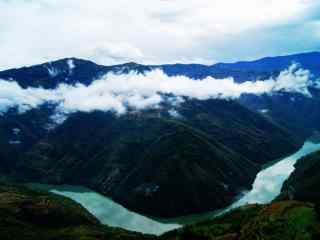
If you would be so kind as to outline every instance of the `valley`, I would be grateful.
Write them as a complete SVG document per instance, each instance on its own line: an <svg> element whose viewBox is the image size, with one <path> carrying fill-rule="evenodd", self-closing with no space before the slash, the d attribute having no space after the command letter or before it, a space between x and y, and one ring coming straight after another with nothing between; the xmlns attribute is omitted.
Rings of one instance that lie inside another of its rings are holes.
<svg viewBox="0 0 320 240"><path fill-rule="evenodd" d="M0 83L12 90L9 94L0 88L0 95L7 100L0 110L0 180L6 184L35 183L30 186L37 191L50 192L67 197L79 203L102 224L123 229L125 236L129 230L141 232L152 238L176 239L187 230L210 229L208 235L220 233L210 227L223 219L228 222L236 214L257 214L270 206L297 208L308 212L308 224L315 221L313 217L317 197L311 197L304 192L302 186L313 188L318 183L317 176L307 178L300 173L295 173L293 166L301 164L299 159L320 149L320 145L314 139L305 141L312 135L319 136L320 124L320 91L317 84L319 75L317 67L309 63L320 57L318 53L305 54L263 59L251 62L207 66L187 64L150 66L131 63L113 66L104 66L80 59L64 59L34 66L0 72ZM210 83L208 89L213 91L212 84L221 81L222 91L211 95L201 95L205 84ZM221 233L236 239L241 235L236 229ZM165 86L158 90L153 85L143 86L149 79ZM187 84L184 89L170 84L170 80ZM299 82L298 88L287 85L288 81ZM299 178L309 179L301 185L297 184ZM235 94L233 87L246 90ZM213 78L230 76L233 80ZM271 90L259 92L261 86ZM299 65L291 65L296 60L300 60ZM305 202L296 204L296 199ZM188 86L194 87L190 93ZM98 234L106 234L104 229ZM187 95L196 92L200 95ZM93 104L100 101L105 104ZM135 238L135 234L127 236Z"/></svg>
<svg viewBox="0 0 320 240"><path fill-rule="evenodd" d="M73 186L58 186L38 184L28 184L27 186L33 189L48 191L60 195L67 197L79 203L98 219L102 223L114 227L120 227L127 230L141 232L147 234L154 234L159 235L177 228L181 228L184 224L193 224L215 218L242 206L250 204L267 204L273 201L276 197L280 195L283 183L285 182L294 168L293 166L299 159L312 153L320 150L320 143L312 142L307 141L299 151L278 161L274 164L262 170L258 173L254 182L252 188L249 192L243 193L241 198L224 209L220 209L214 212L212 212L169 219L153 219L131 212L107 198L86 188Z"/></svg>
<svg viewBox="0 0 320 240"><path fill-rule="evenodd" d="M320 240L320 0L240 0L138 0L105 0L0 0L0 240Z"/></svg>

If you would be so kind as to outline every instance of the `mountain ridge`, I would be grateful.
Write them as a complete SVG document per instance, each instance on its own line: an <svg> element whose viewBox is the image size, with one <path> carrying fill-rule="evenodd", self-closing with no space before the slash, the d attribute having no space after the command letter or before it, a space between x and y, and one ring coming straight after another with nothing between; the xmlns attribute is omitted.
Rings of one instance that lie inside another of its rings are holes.
<svg viewBox="0 0 320 240"><path fill-rule="evenodd" d="M156 69L161 69L169 76L183 75L195 79L202 79L209 76L220 78L234 77L236 81L241 82L246 80L253 81L257 79L266 79L277 74L295 62L300 63L302 68L308 68L316 77L320 77L320 66L315 59L320 59L320 52L311 52L309 53L295 54L291 55L274 57L267 57L252 61L241 61L233 63L217 63L212 65L192 64L179 64L148 65L131 62L113 65L103 65L97 64L92 61L78 58L64 58L27 67L9 69L0 72L0 78L8 80L13 79L17 80L20 85L24 87L28 87L27 79L21 80L21 73L25 78L29 75L29 71L32 67L40 79L50 78L50 74L48 74L50 67L57 68L62 67L63 71L68 71L68 61L73 61L76 66L83 68L80 75L76 75L74 79L68 83L72 84L79 82L87 85L99 77L110 72L121 73L128 73L132 71L142 73ZM57 78L57 82L52 85L43 83L42 87L49 88L57 87L57 84L66 82L64 78L69 77L63 73L63 76ZM31 84L31 86L41 86L38 81L37 84Z"/></svg>

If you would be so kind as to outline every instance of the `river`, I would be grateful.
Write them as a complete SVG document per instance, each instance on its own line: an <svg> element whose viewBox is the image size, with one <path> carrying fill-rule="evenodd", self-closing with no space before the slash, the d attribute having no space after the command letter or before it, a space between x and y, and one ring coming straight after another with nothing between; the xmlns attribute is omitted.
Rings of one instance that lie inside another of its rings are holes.
<svg viewBox="0 0 320 240"><path fill-rule="evenodd" d="M294 166L298 159L320 149L320 143L306 141L300 150L293 154L285 158L266 168L259 172L253 184L252 190L243 194L245 195L225 210L229 210L249 203L258 203L262 204L271 202L275 198L280 194L282 186L285 181L290 175L294 170Z"/></svg>
<svg viewBox="0 0 320 240"><path fill-rule="evenodd" d="M320 149L320 143L316 143L307 141L300 150L293 154L260 171L257 176L253 184L252 190L245 192L241 198L230 206L222 210L199 215L188 216L166 221L152 219L130 211L106 197L91 190L83 187L71 186L65 185L61 186L57 186L38 184L31 184L35 188L45 190L68 197L79 203L99 219L102 223L110 226L119 227L129 230L158 235L171 230L181 227L181 223L188 223L206 219L220 214L248 203L267 203L273 200L279 193L284 182L294 170L294 165L298 159L310 153Z"/></svg>
<svg viewBox="0 0 320 240"><path fill-rule="evenodd" d="M32 188L49 191L72 199L79 203L84 207L104 224L115 227L120 227L128 230L151 234L159 235L165 232L181 227L181 224L169 223L165 223L158 221L152 219L128 210L122 206L116 203L110 199L100 194L89 189L84 187L65 185L58 186L54 185L38 184L33 183L28 185L32 187Z"/></svg>

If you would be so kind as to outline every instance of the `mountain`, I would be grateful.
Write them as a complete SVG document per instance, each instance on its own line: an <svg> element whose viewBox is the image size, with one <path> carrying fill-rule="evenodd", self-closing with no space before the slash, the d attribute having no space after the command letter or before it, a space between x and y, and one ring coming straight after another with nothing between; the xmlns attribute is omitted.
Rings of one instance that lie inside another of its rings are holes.
<svg viewBox="0 0 320 240"><path fill-rule="evenodd" d="M229 70L248 71L261 72L259 73L266 72L277 72L283 70L289 66L293 63L299 63L303 69L304 68L310 70L314 75L319 76L320 72L319 66L320 66L318 62L320 54L319 52L311 52L307 53L295 54L291 55L274 57L268 57L253 61L242 61L234 63L219 63L214 65L215 67Z"/></svg>
<svg viewBox="0 0 320 240"><path fill-rule="evenodd" d="M46 128L50 121L50 109L34 109L23 114L12 112L1 117L0 125L3 132L0 137L2 144L0 153L2 165L7 176L18 180L63 184L85 185L102 193L131 209L149 215L165 217L172 217L222 208L231 203L242 191L250 188L255 176L263 164L288 154L298 149L302 143L302 139L296 138L285 130L273 124L261 116L248 110L235 102L222 100L209 100L205 101L187 101L180 106L180 113L184 118L171 117L165 108L131 113L119 116L109 112L75 113L71 115L61 124L51 129ZM13 129L21 129L17 137ZM20 144L12 144L11 140L20 141ZM32 130L37 126L37 131Z"/></svg>
<svg viewBox="0 0 320 240"><path fill-rule="evenodd" d="M312 73L314 78L320 77L320 52L307 53L284 56L276 57L270 57L248 62L226 63L218 63L213 65L189 64L144 65L132 62L128 63L110 66L105 66L96 64L90 61L74 58L68 58L29 67L25 67L17 69L12 69L0 72L0 79L13 79L19 83L22 87L26 87L31 86L36 87L41 86L45 88L54 88L60 83L69 83L67 84L81 83L87 85L94 80L107 73L127 73L133 71L143 73L156 69L161 69L169 76L178 76L176 75L186 76L195 79L202 79L210 76L216 78L220 78L233 77L237 82L249 81L253 81L257 79L267 79L278 74L283 70L287 68L294 63L298 63L302 68L307 69Z"/></svg>
<svg viewBox="0 0 320 240"><path fill-rule="evenodd" d="M306 53L275 57L268 57L253 61L230 63L219 63L211 66L195 65L166 65L161 67L168 75L185 75L197 79L201 79L210 76L217 78L233 77L237 82L250 81L254 81L258 79L267 79L277 77L280 72L288 68L294 63L298 64L301 69L305 69L311 72L310 78L313 80L320 78L320 52ZM251 110L262 114L277 124L286 128L290 131L306 139L315 132L320 130L320 90L309 87L312 97L303 95L299 93L280 93L257 95L250 94L242 95L238 100L238 102Z"/></svg>
<svg viewBox="0 0 320 240"><path fill-rule="evenodd" d="M306 53L283 56L262 58L258 60L253 61L230 63L218 63L210 66L198 64L172 64L156 66L151 66L157 68L161 68L164 72L170 76L181 75L196 79L202 79L210 76L215 78L219 78L233 77L238 82L248 81L253 81L257 79L266 79L279 74L283 70L287 68L294 63L298 63L302 68L310 70L313 75L316 78L320 76L320 66L319 62L320 54L319 52L312 52L310 53Z"/></svg>
<svg viewBox="0 0 320 240"><path fill-rule="evenodd" d="M319 90L310 91L314 92L312 97L305 96L300 94L292 93L282 93L278 94L257 96L253 95L245 95L240 98L238 102L253 111L259 112L269 119L277 124L286 128L291 132L298 136L305 138L307 138L320 131L320 94Z"/></svg>
<svg viewBox="0 0 320 240"><path fill-rule="evenodd" d="M312 52L306 53L275 57L268 57L253 61L230 63L220 63L209 66L191 64L187 65L181 64L160 66L168 75L184 75L196 79L202 79L208 76L219 78L233 77L237 82L252 81L259 79L267 79L278 76L280 72L288 68L295 62L303 69L309 70L311 74L311 81L320 78L320 52ZM240 96L238 102L253 111L261 113L274 122L288 129L298 135L305 138L320 130L320 93L319 89L311 88L309 90L313 97L306 96L298 93L280 93L257 95L249 94Z"/></svg>
<svg viewBox="0 0 320 240"><path fill-rule="evenodd" d="M296 93L265 94L260 96L246 95L236 101L217 99L204 100L186 99L176 108L180 116L170 114L172 107L164 103L158 108L138 111L132 110L120 116L110 112L95 111L86 113L80 112L69 114L66 120L57 123L54 107L49 103L22 113L13 107L0 116L0 170L1 178L6 180L37 181L45 183L85 185L106 195L130 209L153 216L172 217L222 208L228 205L242 192L249 189L258 171L263 165L297 150L305 139L320 129L320 104L318 91L310 89L313 93L312 97ZM0 72L0 79L15 81L22 87L41 87L47 89L53 89L62 83L72 85L78 83L88 85L106 73L124 74L133 71L144 73L160 67L167 75L185 75L193 78L233 76L236 81L266 79L278 73L295 61L312 71L315 76L317 67L315 59L320 59L320 53L310 53L283 57L267 58L252 62L229 64L217 64L212 66L179 64L173 65L147 66L133 63L111 66L98 65L92 62L74 58L64 59L34 66Z"/></svg>
<svg viewBox="0 0 320 240"><path fill-rule="evenodd" d="M318 190L320 182L320 150L303 158L299 159L295 165L295 169L294 171L284 185L282 192L287 195L291 199L295 199L303 201L319 201L320 197L320 194Z"/></svg>
<svg viewBox="0 0 320 240"><path fill-rule="evenodd" d="M145 65L138 64L133 62L119 65L109 66L98 65L89 61L73 58L59 60L34 66L8 70L0 72L0 79L13 80L17 81L21 87L41 87L49 89L56 88L60 83L70 84L81 83L88 86L93 81L108 73L112 73L121 74L131 72L145 73L157 69L162 69L164 73L170 76L182 75L195 79L202 79L209 76L220 79L220 78L233 77L237 82L252 81L259 79L263 80L278 76L280 72L290 67L293 63L297 63L303 69L310 71L310 78L313 80L320 78L320 52L306 53L275 57L269 57L253 61L232 63L219 63L209 66L197 64ZM303 138L307 138L315 132L320 130L320 90L315 88L310 87L309 91L312 97L297 93L282 93L264 94L259 96L250 94L242 95L238 100L238 102L251 110L264 115L277 124L286 128Z"/></svg>
<svg viewBox="0 0 320 240"><path fill-rule="evenodd" d="M111 66L106 66L98 65L90 61L74 58L68 58L33 66L7 70L0 72L0 79L13 80L19 83L23 88L32 87L42 87L46 89L52 89L63 83L72 85L77 83L81 83L88 86L93 81L106 74L111 72L114 73L127 73L131 71L139 72L141 73L152 70L152 67L141 65L134 63L129 63Z"/></svg>
<svg viewBox="0 0 320 240"><path fill-rule="evenodd" d="M197 64L145 65L134 63L129 63L111 66L106 66L98 65L92 62L74 58L64 59L35 66L9 70L0 72L0 79L13 79L25 88L29 86L35 87L54 88L61 83L71 84L80 83L88 85L96 79L107 73L127 73L132 71L136 72L143 73L156 69L162 69L167 75L172 76L180 75L189 77L195 79L202 79L209 76L219 78L233 77L237 82L262 80L278 76L280 72L286 69L294 63L299 64L300 68L310 71L310 79L314 80L320 77L320 52L306 53L275 57L269 57L253 61L230 63L219 63L209 66ZM310 87L309 91L312 97L297 93L282 93L264 94L259 96L250 94L242 95L237 101L254 112L262 113L276 123L305 138L313 134L314 130L319 130L320 116L320 93L319 89Z"/></svg>

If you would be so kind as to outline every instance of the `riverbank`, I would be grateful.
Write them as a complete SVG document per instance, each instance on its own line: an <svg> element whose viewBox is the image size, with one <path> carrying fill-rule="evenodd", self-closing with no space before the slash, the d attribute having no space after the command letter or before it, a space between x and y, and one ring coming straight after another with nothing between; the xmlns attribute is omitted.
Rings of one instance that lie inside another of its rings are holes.
<svg viewBox="0 0 320 240"><path fill-rule="evenodd" d="M320 149L320 143L317 141L307 141L300 150L293 154L278 161L273 165L260 171L257 175L251 190L242 194L238 200L228 207L217 211L194 215L184 216L172 219L156 219L147 217L128 210L122 206L114 202L110 199L87 188L75 186L70 186L66 185L58 186L38 184L28 184L33 188L52 192L72 199L79 203L100 220L104 224L116 227L120 227L129 230L158 235L163 233L180 227L186 225L210 219L243 205L258 203L263 204L271 202L280 192L283 184L293 170L295 162L300 158L313 152Z"/></svg>

